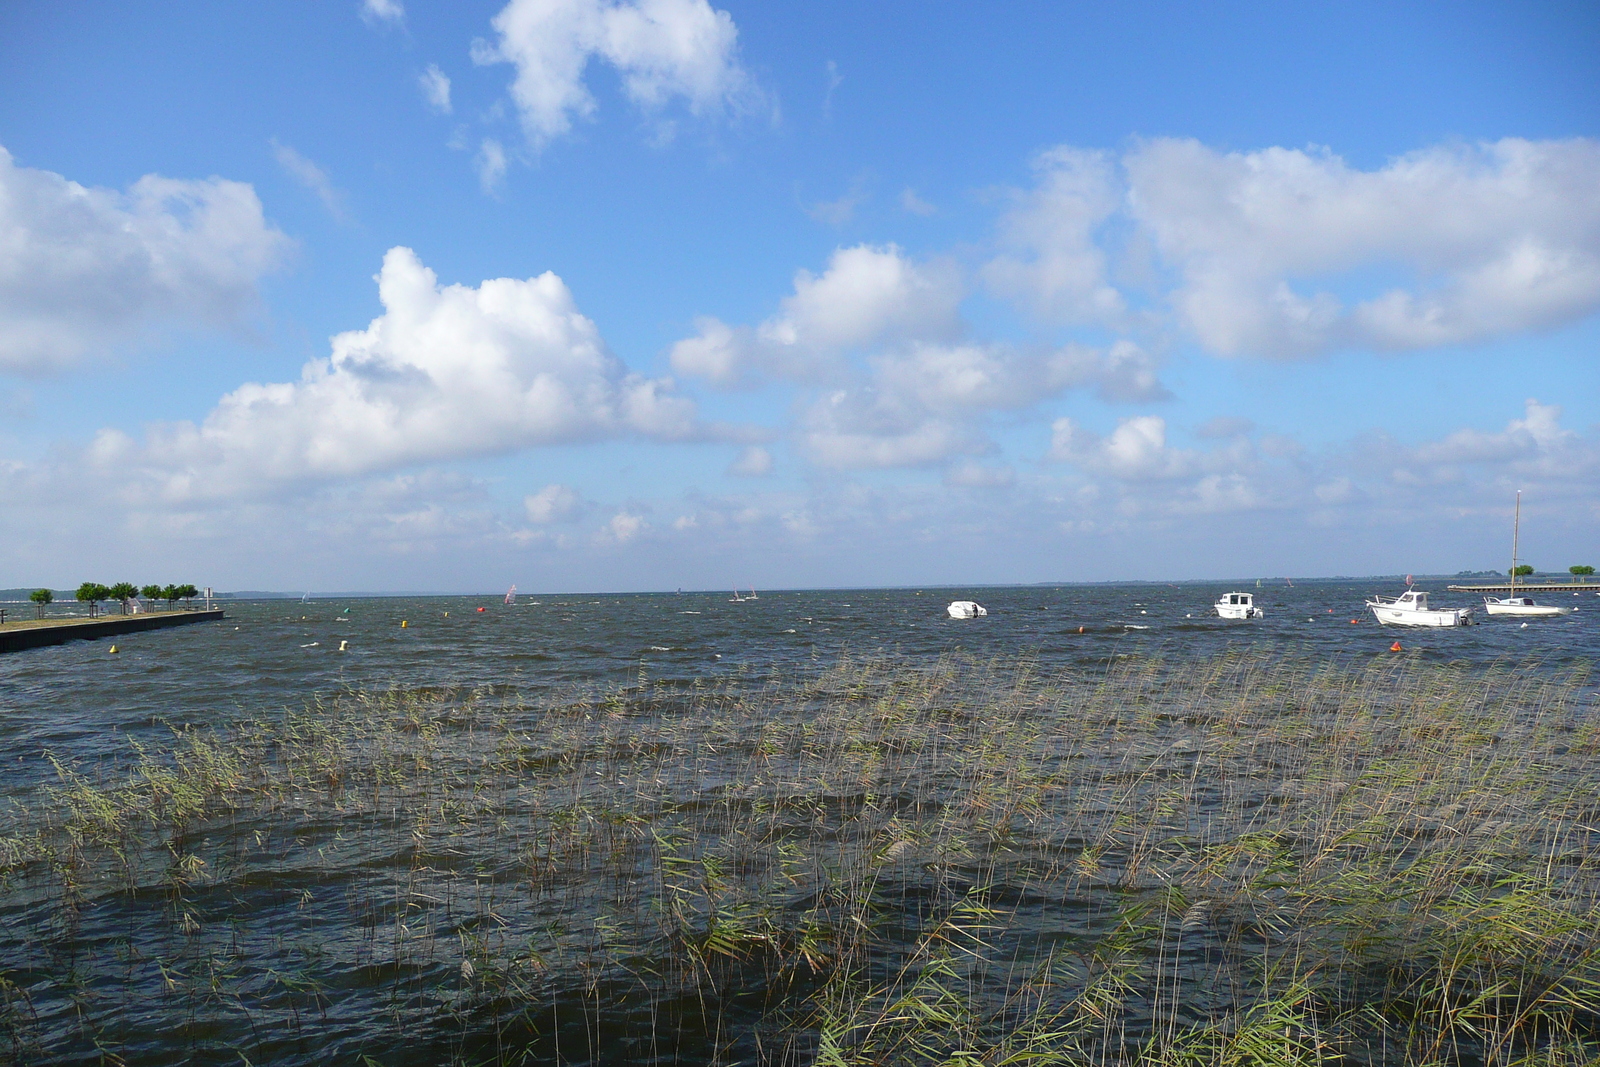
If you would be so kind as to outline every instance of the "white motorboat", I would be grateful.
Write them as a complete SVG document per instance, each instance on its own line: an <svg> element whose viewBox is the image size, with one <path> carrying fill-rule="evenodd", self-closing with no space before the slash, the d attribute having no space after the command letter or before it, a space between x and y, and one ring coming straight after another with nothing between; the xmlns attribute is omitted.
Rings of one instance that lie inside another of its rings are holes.
<svg viewBox="0 0 1600 1067"><path fill-rule="evenodd" d="M1502 615L1528 617L1552 617L1570 614L1576 609L1569 607L1539 605L1529 596L1508 596L1503 598L1485 597L1484 599L1486 613L1490 615Z"/></svg>
<svg viewBox="0 0 1600 1067"><path fill-rule="evenodd" d="M1220 618L1237 620L1263 618L1265 612L1253 604L1253 594L1245 592L1231 592L1223 595L1213 607Z"/></svg>
<svg viewBox="0 0 1600 1067"><path fill-rule="evenodd" d="M1517 490L1514 517L1513 550L1509 592L1505 598L1483 597L1486 614L1529 618L1561 616L1572 613L1573 608L1538 605L1531 597L1517 595L1515 588L1518 571L1518 558L1520 523L1520 490Z"/></svg>
<svg viewBox="0 0 1600 1067"><path fill-rule="evenodd" d="M1408 589L1398 597L1373 596L1365 602L1381 624L1390 625L1442 627L1464 626L1474 624L1472 608L1429 609L1427 591Z"/></svg>
<svg viewBox="0 0 1600 1067"><path fill-rule="evenodd" d="M950 603L947 608L947 612L950 617L956 619L968 619L988 615L987 610L981 605L971 600L959 600Z"/></svg>

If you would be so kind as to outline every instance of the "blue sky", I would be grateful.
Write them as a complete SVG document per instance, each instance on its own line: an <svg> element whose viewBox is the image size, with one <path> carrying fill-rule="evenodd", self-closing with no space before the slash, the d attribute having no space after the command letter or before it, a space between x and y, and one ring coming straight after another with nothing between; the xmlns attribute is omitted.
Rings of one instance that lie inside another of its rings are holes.
<svg viewBox="0 0 1600 1067"><path fill-rule="evenodd" d="M537 0L453 5L351 0L327 4L82 6L21 2L0 7L0 496L0 585L190 579L224 588L655 589L1431 572L1505 565L1512 492L1525 489L1524 557L1553 570L1600 554L1600 14L1590 5L1142 5L710 4L694 0Z"/></svg>

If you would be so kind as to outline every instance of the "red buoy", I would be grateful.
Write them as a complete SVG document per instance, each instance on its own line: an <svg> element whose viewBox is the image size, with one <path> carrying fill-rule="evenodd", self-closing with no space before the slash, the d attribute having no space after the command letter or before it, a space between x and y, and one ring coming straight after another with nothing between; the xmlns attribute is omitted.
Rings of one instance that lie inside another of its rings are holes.
<svg viewBox="0 0 1600 1067"><path fill-rule="evenodd" d="M1402 647L1400 642L1397 639L1391 646L1390 650L1394 652L1398 652L1402 651Z"/></svg>

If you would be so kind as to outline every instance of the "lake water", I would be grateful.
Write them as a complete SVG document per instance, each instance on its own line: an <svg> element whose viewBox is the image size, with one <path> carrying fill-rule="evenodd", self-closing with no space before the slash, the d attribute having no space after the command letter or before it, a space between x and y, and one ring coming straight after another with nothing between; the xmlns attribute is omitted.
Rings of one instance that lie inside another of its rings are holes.
<svg viewBox="0 0 1600 1067"><path fill-rule="evenodd" d="M1365 595L1398 592L1375 583L1328 582L1251 588L1267 617L1243 623L1216 619L1211 607L1225 585L777 591L734 602L729 593L499 596L228 601L226 620L128 636L66 645L0 656L0 813L48 806L40 792L60 784L54 759L113 789L136 744L172 745L173 728L268 720L344 694L491 690L513 708L512 732L525 738L516 771L483 788L449 770L445 787L494 804L479 811L446 798L454 827L410 828L382 814L392 798L346 796L336 784L267 793L145 848L155 854L123 884L113 863L77 905L36 863L10 894L0 878L0 974L30 998L0 996L0 1063L13 1026L21 1061L99 1063L102 1045L137 1063L270 1063L376 1062L414 1065L515 1059L482 1043L513 997L475 1002L470 1015L439 991L469 987L475 938L505 937L504 961L538 949L551 964L530 981L545 1014L519 1031L533 1062L748 1062L770 1011L757 976L732 977L714 1022L698 995L638 997L637 976L671 957L652 936L679 868L709 881L711 857L737 827L695 813L744 810L719 774L814 813L818 828L794 839L870 852L869 837L936 810L893 799L870 828L859 810L887 802L821 779L872 747L836 723L828 756L812 766L804 685L790 707L772 707L794 745L793 782L738 778L739 767L769 766L762 711L695 723L668 694L763 677L815 678L843 659L883 659L879 677L948 657L1095 679L1122 665L1160 661L1171 676L1238 652L1245 663L1536 665L1516 675L1567 675L1600 652L1600 597L1568 595L1576 614L1527 624L1502 618L1459 629L1380 628L1362 606ZM1201 750L1202 729L1144 716L1124 741L1120 725L1090 759L1060 757L1084 792L1050 819L1144 825L1147 790L1167 789L1163 762ZM1290 727L1261 769L1228 762L1194 792L1193 826L1252 821L1294 796L1314 811L1298 762L1319 758ZM1087 840L1059 828L1026 859L939 863L883 875L877 906L905 945L913 945L940 893L1078 848ZM1130 888L1110 878L1017 921L1031 939L1111 937ZM1197 994L1184 996L1183 1019L1203 1019L1212 961L1227 943L1210 933L1181 945ZM559 834L582 830L595 865L538 882ZM828 877L798 878L783 913L828 916ZM1591 773L1559 737L1549 750L1568 777ZM915 733L873 742L891 764L921 741ZM983 619L950 620L946 603L972 597L990 611ZM595 816L603 800L616 813L651 811L651 828ZM934 793L946 759L929 757L925 776L904 789ZM965 744L982 746L989 727L981 714L961 729ZM476 736L457 717L444 735L469 752ZM1100 862L1132 878L1138 862L1112 849ZM611 958L607 915L617 942L660 954ZM1479 604L1477 597L1434 590L1434 606ZM570 702L628 690L635 705ZM1161 997L1135 1017L1148 1032ZM1380 735L1368 756L1393 757ZM1117 704L1108 721L1140 718ZM586 929L593 955L572 947ZM675 1050L653 1042L689 1033ZM1580 818L1571 833L1600 835ZM1257 723L1238 735L1258 744Z"/></svg>
<svg viewBox="0 0 1600 1067"><path fill-rule="evenodd" d="M1448 629L1379 627L1362 605L1366 595L1400 591L1370 582L1324 582L1251 588L1267 617L1248 622L1218 620L1210 605L1232 587L1201 585L772 591L735 603L730 593L525 595L507 607L498 596L225 601L226 622L122 636L117 656L107 654L112 641L77 642L0 657L0 757L13 766L46 749L81 758L126 745L117 735L166 723L211 724L304 703L313 693L350 689L511 686L531 695L546 687L591 689L630 682L642 671L657 679L716 678L739 672L762 673L884 651L918 659L958 650L982 656L1034 655L1043 667L1090 668L1120 655L1154 654L1173 660L1206 658L1231 648L1282 649L1312 660L1366 656L1386 651L1398 639L1407 654L1437 661L1539 661L1557 669L1600 652L1600 597L1545 594L1541 602L1580 605L1573 615L1529 623L1477 614L1482 625ZM944 610L950 600L974 597L990 611L984 619L952 620ZM1433 607L1482 605L1479 597L1434 590ZM9 774L0 796L30 784Z"/></svg>

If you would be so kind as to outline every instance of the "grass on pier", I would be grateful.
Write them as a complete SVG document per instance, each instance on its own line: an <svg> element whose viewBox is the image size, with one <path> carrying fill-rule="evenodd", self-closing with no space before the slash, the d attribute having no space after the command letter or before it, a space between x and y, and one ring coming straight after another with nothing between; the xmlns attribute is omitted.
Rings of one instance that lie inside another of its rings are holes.
<svg viewBox="0 0 1600 1067"><path fill-rule="evenodd" d="M271 1063L765 1062L826 1064L1487 1065L1562 1067L1600 1062L1600 723L1585 676L1552 677L1532 666L1482 669L1390 658L1352 667L1235 654L1199 664L1126 660L1105 675L1045 675L1020 662L848 660L815 674L683 687L649 680L588 699L534 699L496 690L350 693L218 732L186 731L98 766L56 765L53 786L0 821L0 1053L26 1062Z"/></svg>

